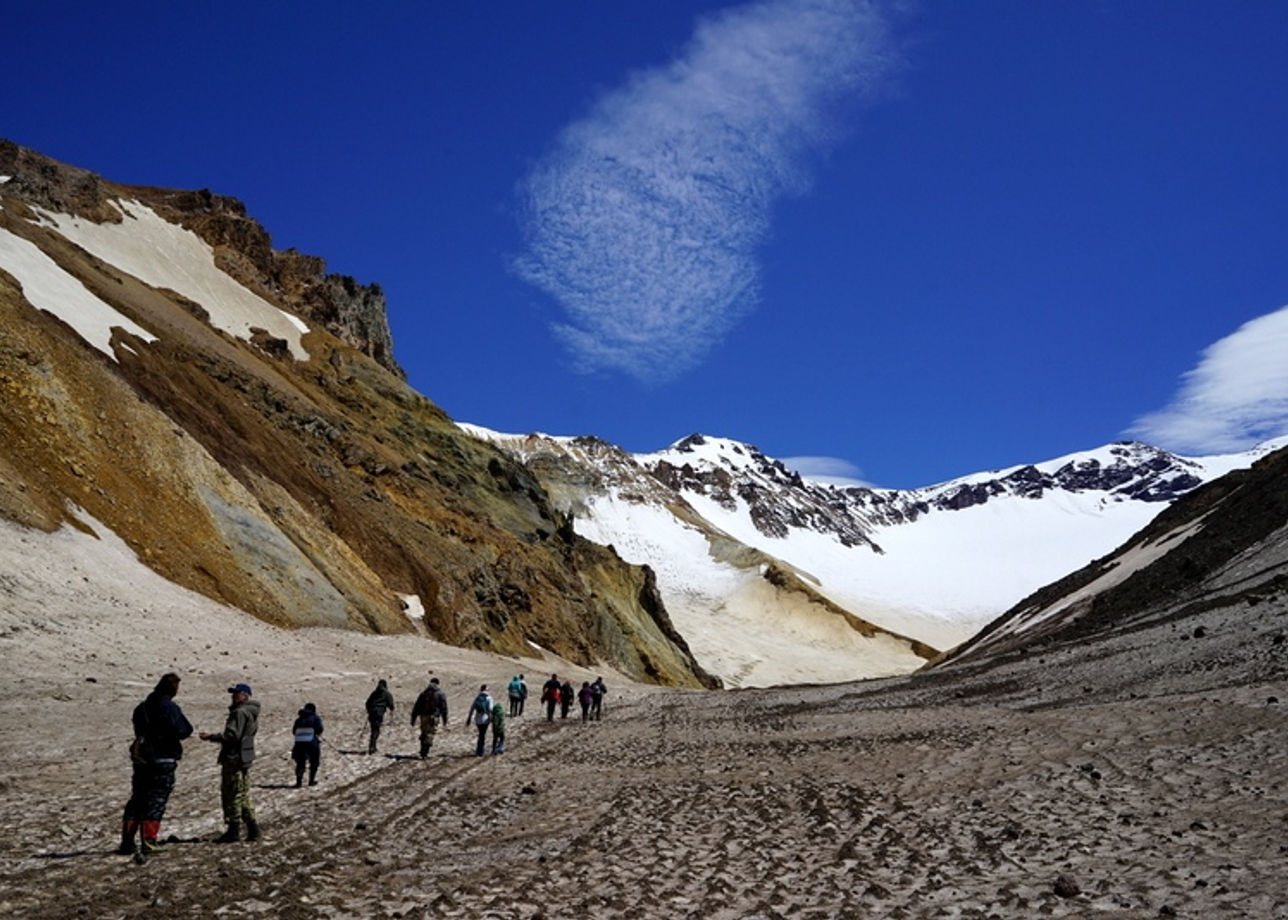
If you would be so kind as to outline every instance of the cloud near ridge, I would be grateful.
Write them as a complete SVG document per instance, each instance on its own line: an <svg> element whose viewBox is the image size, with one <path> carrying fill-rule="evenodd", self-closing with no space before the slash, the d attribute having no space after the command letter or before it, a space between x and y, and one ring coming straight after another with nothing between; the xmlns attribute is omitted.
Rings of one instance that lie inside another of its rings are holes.
<svg viewBox="0 0 1288 920"><path fill-rule="evenodd" d="M1213 454L1243 451L1265 441L1288 433L1288 305L1278 310L1245 323L1237 331L1204 349L1198 365L1183 375L1180 390L1167 407L1134 421L1127 434L1180 453Z"/></svg>
<svg viewBox="0 0 1288 920"><path fill-rule="evenodd" d="M861 469L849 461L842 458L823 456L799 456L782 458L781 462L789 469L808 479L821 483L845 487L850 486L868 488L875 487L863 477Z"/></svg>
<svg viewBox="0 0 1288 920"><path fill-rule="evenodd" d="M520 184L525 252L515 262L519 275L558 301L567 320L553 326L581 371L619 371L646 383L661 383L693 368L757 300L759 269L755 250L767 232L771 205L782 196L805 191L807 158L832 142L837 104L871 90L892 61L884 18L876 6L857 0L761 0L700 21L688 46L674 62L633 75L624 86L598 99L587 116L563 129L552 149Z"/></svg>

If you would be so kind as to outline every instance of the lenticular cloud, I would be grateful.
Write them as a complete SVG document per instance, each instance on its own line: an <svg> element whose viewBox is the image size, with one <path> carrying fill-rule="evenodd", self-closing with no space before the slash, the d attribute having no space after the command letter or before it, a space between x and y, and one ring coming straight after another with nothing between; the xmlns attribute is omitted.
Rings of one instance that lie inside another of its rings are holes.
<svg viewBox="0 0 1288 920"><path fill-rule="evenodd" d="M1205 350L1198 365L1184 375L1180 391L1167 408L1139 419L1129 433L1177 452L1212 453L1236 452L1288 433L1288 306L1249 322Z"/></svg>
<svg viewBox="0 0 1288 920"><path fill-rule="evenodd" d="M837 104L869 90L889 62L885 26L875 7L855 0L775 0L748 5L700 22L686 51L670 65L636 74L625 86L602 97L585 118L568 126L521 186L525 251L516 263L519 274L559 302L566 319L554 328L583 371L623 371L644 382L660 382L689 370L756 301L758 276L756 248L766 232L770 207L779 196L804 190L806 158L832 138Z"/></svg>

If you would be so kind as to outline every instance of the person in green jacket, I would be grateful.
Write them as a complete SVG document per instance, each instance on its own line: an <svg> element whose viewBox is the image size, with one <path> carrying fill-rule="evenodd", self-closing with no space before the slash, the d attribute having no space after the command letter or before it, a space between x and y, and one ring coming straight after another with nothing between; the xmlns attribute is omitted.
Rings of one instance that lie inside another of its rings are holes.
<svg viewBox="0 0 1288 920"><path fill-rule="evenodd" d="M248 684L240 683L227 689L232 696L224 731L220 733L200 733L200 739L221 744L218 760L221 767L221 801L227 830L216 842L227 843L240 841L240 824L244 820L246 827L246 840L256 841L260 834L251 800L248 774L255 755L254 743L260 711L260 702L251 699L252 691Z"/></svg>
<svg viewBox="0 0 1288 920"><path fill-rule="evenodd" d="M492 737L491 754L496 755L503 754L505 745L505 725L506 715L505 710L500 702L496 702L492 708L491 729Z"/></svg>

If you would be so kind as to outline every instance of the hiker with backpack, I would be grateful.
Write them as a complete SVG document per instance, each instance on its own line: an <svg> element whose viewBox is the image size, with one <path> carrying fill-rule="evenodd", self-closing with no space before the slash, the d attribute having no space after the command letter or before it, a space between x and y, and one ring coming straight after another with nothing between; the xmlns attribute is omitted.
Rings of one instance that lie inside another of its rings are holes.
<svg viewBox="0 0 1288 920"><path fill-rule="evenodd" d="M526 688L522 682L521 675L515 675L509 683L507 690L509 702L509 716L516 717L521 714L522 708L523 698L526 694Z"/></svg>
<svg viewBox="0 0 1288 920"><path fill-rule="evenodd" d="M440 723L445 727L449 724L446 696L440 688L438 677L432 677L428 685L417 698L411 714L411 722L414 727L419 720L420 730L420 759L426 759L435 737Z"/></svg>
<svg viewBox="0 0 1288 920"><path fill-rule="evenodd" d="M570 680L565 679L560 688L560 695L559 700L562 719L566 719L575 697L575 690Z"/></svg>
<svg viewBox="0 0 1288 920"><path fill-rule="evenodd" d="M593 720L599 721L602 716L602 708L603 700L607 693L606 687L600 675L591 685L590 689L592 693L590 716Z"/></svg>
<svg viewBox="0 0 1288 920"><path fill-rule="evenodd" d="M473 723L478 731L476 756L483 757L486 737L493 714L494 703L487 689L487 685L483 684L473 702L467 715L467 724Z"/></svg>
<svg viewBox="0 0 1288 920"><path fill-rule="evenodd" d="M376 688L368 697L365 706L370 727L370 734L368 748L368 754L373 755L377 753L377 744L385 713L395 709L395 702L385 679L380 679Z"/></svg>
<svg viewBox="0 0 1288 920"><path fill-rule="evenodd" d="M230 843L240 841L240 822L245 821L248 841L259 840L259 829L251 800L248 773L255 757L254 740L257 731L260 703L251 699L252 691L248 684L240 683L228 688L228 692L232 695L225 727L222 733L199 733L200 739L220 744L218 759L221 769L221 803L227 829L216 843Z"/></svg>
<svg viewBox="0 0 1288 920"><path fill-rule="evenodd" d="M555 708L558 704L562 686L556 674L552 674L551 678L543 684L541 700L546 706L546 721L553 721Z"/></svg>
<svg viewBox="0 0 1288 920"><path fill-rule="evenodd" d="M321 743L323 724L314 704L308 701L299 712L292 729L294 740L291 756L295 764L295 788L301 788L306 764L308 765L310 786L316 785L316 777L320 761Z"/></svg>
<svg viewBox="0 0 1288 920"><path fill-rule="evenodd" d="M145 855L157 850L160 826L175 780L177 765L182 756L182 741L193 734L193 728L174 701L180 682L179 676L172 672L162 676L152 692L133 709L132 718L135 740L130 749L132 764L131 795L124 810L121 842L117 852L123 855L135 854L134 836L140 834L139 853Z"/></svg>
<svg viewBox="0 0 1288 920"><path fill-rule="evenodd" d="M499 701L494 704L491 719L492 743L492 755L499 755L504 753L505 733L505 721L506 717L504 709Z"/></svg>

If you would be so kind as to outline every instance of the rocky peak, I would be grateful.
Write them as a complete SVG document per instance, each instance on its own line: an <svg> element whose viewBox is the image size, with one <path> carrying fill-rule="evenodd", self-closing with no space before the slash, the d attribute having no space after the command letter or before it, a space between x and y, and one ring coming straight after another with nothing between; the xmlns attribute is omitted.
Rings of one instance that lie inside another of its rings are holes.
<svg viewBox="0 0 1288 920"><path fill-rule="evenodd" d="M253 218L239 199L213 193L209 189L181 190L117 184L79 167L64 164L8 140L0 139L0 174L12 177L2 188L3 195L36 208L95 221L117 223L124 218L113 202L134 199L147 205L165 219L191 230L213 248L217 265L237 281L287 311L321 327L401 377L406 377L394 358L385 297L378 284L363 285L348 276L327 272L323 258L299 254L295 249L274 250L269 233Z"/></svg>

